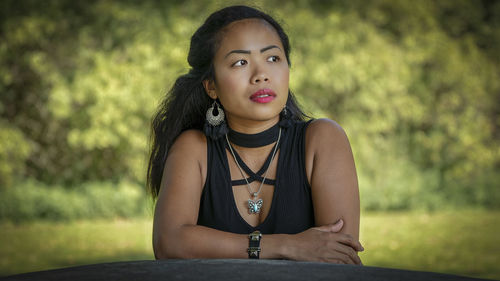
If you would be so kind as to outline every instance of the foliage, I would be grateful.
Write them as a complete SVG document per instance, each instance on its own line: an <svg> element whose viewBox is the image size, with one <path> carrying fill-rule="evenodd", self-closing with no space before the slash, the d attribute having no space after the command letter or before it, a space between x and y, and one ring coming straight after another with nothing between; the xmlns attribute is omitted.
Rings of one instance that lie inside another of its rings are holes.
<svg viewBox="0 0 500 281"><path fill-rule="evenodd" d="M360 254L363 265L438 272L463 275L479 278L500 279L500 271L498 264L500 250L497 235L500 230L498 222L499 212L473 211L458 211L460 212L410 213L378 213L364 212L361 217L361 240L366 251ZM44 270L70 266L117 261L154 259L151 244L152 218L132 220L108 220L63 222L39 222L19 224L0 223L0 276L38 270Z"/></svg>
<svg viewBox="0 0 500 281"><path fill-rule="evenodd" d="M0 221L10 221L16 223L39 220L63 221L87 218L129 218L146 215L150 209L151 203L146 197L140 186L131 183L123 182L116 184L102 182L96 183L90 182L69 190L63 187L51 186L45 186L39 183L28 181L11 189L0 191Z"/></svg>
<svg viewBox="0 0 500 281"><path fill-rule="evenodd" d="M360 4L321 11L322 17L312 10L304 10L289 17L289 21L295 23L294 30L301 37L293 44L300 55L293 71L294 89L308 99L314 108L318 108L343 125L350 137L358 166L363 207L369 209L435 208L449 200L453 204L468 203L498 207L498 176L493 175L499 168L498 114L496 113L500 91L498 61L494 62L475 43L472 34L453 35L441 25L440 5L432 1L414 2L373 1L371 5ZM450 13L474 8L481 25L482 7L465 0L458 6L441 8L454 8ZM494 200L483 197L484 193L493 195Z"/></svg>
<svg viewBox="0 0 500 281"><path fill-rule="evenodd" d="M154 259L151 243L152 218L143 218L128 220L92 220L65 222L33 222L21 224L0 223L1 230L0 234L0 277L14 274L88 264L134 260L149 260Z"/></svg>
<svg viewBox="0 0 500 281"><path fill-rule="evenodd" d="M419 208L434 209L446 205L477 205L499 209L500 152L500 3L496 1L389 1L331 1L297 0L284 3L274 0L260 2L260 7L283 19L292 42L291 87L307 110L317 117L329 117L338 121L349 135L358 169L362 208L391 210ZM80 186L86 182L125 180L137 184L144 184L150 117L163 95L178 75L187 72L186 57L190 36L208 13L218 8L236 2L216 3L205 1L93 1L77 2L64 0L34 1L8 1L0 3L0 167L0 185L4 190L16 186L16 182L26 178L57 186Z"/></svg>
<svg viewBox="0 0 500 281"><path fill-rule="evenodd" d="M24 162L29 155L30 151L30 147L23 135L17 128L11 126L0 120L0 191L8 186L12 185L16 177L23 175L24 166Z"/></svg>

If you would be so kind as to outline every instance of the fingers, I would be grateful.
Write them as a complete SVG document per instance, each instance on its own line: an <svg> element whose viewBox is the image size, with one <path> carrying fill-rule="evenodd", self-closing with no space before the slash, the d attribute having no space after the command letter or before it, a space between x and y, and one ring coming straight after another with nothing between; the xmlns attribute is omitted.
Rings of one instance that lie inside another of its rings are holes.
<svg viewBox="0 0 500 281"><path fill-rule="evenodd" d="M336 223L324 225L322 226L312 228L314 229L325 232L338 232L342 229L343 225L343 220L341 219L339 219Z"/></svg>
<svg viewBox="0 0 500 281"><path fill-rule="evenodd" d="M356 265L352 259L351 259L346 255L338 252L334 254L336 255L325 259L324 261L329 263L342 264L349 264Z"/></svg>
<svg viewBox="0 0 500 281"><path fill-rule="evenodd" d="M359 241L355 240L351 235L337 232L343 228L343 220L339 220L334 224L323 225L323 226L312 228L297 235L298 239L300 239L298 244L301 251L293 258L300 260L313 260L341 264L346 264L363 265L358 255L358 251L363 251L364 249Z"/></svg>
<svg viewBox="0 0 500 281"><path fill-rule="evenodd" d="M336 251L342 254L344 260L349 264L357 264L357 265L361 264L361 260L355 250L349 246L348 246L341 244L336 244Z"/></svg>
<svg viewBox="0 0 500 281"><path fill-rule="evenodd" d="M352 247L354 250L359 251L364 251L364 249L360 242L356 240L353 239L352 236L351 236L347 234L336 234L340 236L339 237L338 241L343 244Z"/></svg>
<svg viewBox="0 0 500 281"><path fill-rule="evenodd" d="M332 259L327 259L322 262L324 262L336 264L352 264L352 260L350 263L346 262L341 259L337 258L330 258ZM364 264L360 263L355 265L359 265L361 266Z"/></svg>
<svg viewBox="0 0 500 281"><path fill-rule="evenodd" d="M331 258L327 258L323 261L330 263L343 264L362 265L363 265L362 261L361 260L357 254L351 255L346 254L337 251L334 256L329 257Z"/></svg>
<svg viewBox="0 0 500 281"><path fill-rule="evenodd" d="M330 232L329 229L329 225L323 225L325 226L321 226L312 228L312 229L324 232Z"/></svg>
<svg viewBox="0 0 500 281"><path fill-rule="evenodd" d="M320 234L328 240L328 241L324 248L326 255L326 261L329 262L339 263L335 261L339 261L344 264L351 264L360 265L362 264L361 260L358 255L358 251L362 249L361 244L353 239L350 235L346 234L336 233L324 233Z"/></svg>
<svg viewBox="0 0 500 281"><path fill-rule="evenodd" d="M352 247L342 244L337 241L330 241L326 247L328 253L326 259L327 263L328 262L338 263L334 260L341 261L342 264L349 264L358 265L362 263L356 252Z"/></svg>
<svg viewBox="0 0 500 281"><path fill-rule="evenodd" d="M325 261L329 263L340 264L347 264L341 260L336 258L331 258L333 259L328 259Z"/></svg>
<svg viewBox="0 0 500 281"><path fill-rule="evenodd" d="M343 221L344 220L340 219L335 223L333 224L329 224L322 226L314 228L315 229L325 232L329 232L336 233L340 232L343 226ZM364 251L363 247L359 241L355 241L351 236L346 234L349 237L346 237L347 244L345 245L348 245L352 247L357 251Z"/></svg>
<svg viewBox="0 0 500 281"><path fill-rule="evenodd" d="M343 224L343 220L341 219L339 219L336 223L332 225L333 224L328 225L330 229L330 232L336 232L334 233L340 232L341 228L342 230Z"/></svg>

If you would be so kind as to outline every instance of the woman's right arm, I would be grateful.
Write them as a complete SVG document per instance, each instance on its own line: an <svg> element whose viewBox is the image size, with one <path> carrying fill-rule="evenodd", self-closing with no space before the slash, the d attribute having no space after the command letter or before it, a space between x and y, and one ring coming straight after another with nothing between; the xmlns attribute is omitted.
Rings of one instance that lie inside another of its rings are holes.
<svg viewBox="0 0 500 281"><path fill-rule="evenodd" d="M161 186L155 210L153 229L153 246L156 258L160 259L165 258L245 258L245 252L248 239L243 235L237 235L201 226L196 225L197 221L201 195L206 175L206 165L207 159L206 138L200 131L190 130L181 134L170 149L164 168Z"/></svg>
<svg viewBox="0 0 500 281"><path fill-rule="evenodd" d="M197 221L202 190L206 176L207 153L206 148L206 137L199 131L189 130L179 136L169 151L163 174L162 182L155 210L153 229L153 246L156 259L175 258L247 258L248 235L229 233L206 227L197 225ZM296 259L302 257L301 259L342 263L358 263L359 258L351 253L342 253L336 248L334 241L339 241L355 249L360 248L359 242L353 240L347 235L313 228L295 235L281 234L263 235L261 242L261 258L275 258Z"/></svg>

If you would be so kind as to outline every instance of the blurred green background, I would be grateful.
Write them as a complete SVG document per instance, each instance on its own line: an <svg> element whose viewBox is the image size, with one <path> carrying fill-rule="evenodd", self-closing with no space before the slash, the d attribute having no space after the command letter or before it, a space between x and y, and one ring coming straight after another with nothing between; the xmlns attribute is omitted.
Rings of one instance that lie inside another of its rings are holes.
<svg viewBox="0 0 500 281"><path fill-rule="evenodd" d="M0 1L0 275L88 263L152 258L151 241L152 203L144 189L149 136L149 123L154 110L177 76L189 70L186 60L190 37L208 14L229 4L245 4L259 7L281 21L291 40L292 49L291 88L310 116L333 118L345 129L350 139L358 170L362 210L361 239L367 251L361 255L366 265L434 271L500 279L500 238L500 59L500 1L473 0L371 1L268 0L264 1L18 1Z"/></svg>

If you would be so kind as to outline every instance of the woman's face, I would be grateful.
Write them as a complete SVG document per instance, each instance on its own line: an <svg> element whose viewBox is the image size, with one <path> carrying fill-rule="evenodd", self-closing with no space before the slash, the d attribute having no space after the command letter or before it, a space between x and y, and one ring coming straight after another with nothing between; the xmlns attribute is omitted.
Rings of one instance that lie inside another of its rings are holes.
<svg viewBox="0 0 500 281"><path fill-rule="evenodd" d="M288 97L289 77L289 68L281 41L276 31L267 22L257 19L247 19L231 23L222 33L222 39L214 58L215 81L205 81L204 85L210 97L214 99L218 97L224 108L229 125L234 129L249 126L253 123L275 124L279 119L279 114L285 105Z"/></svg>

